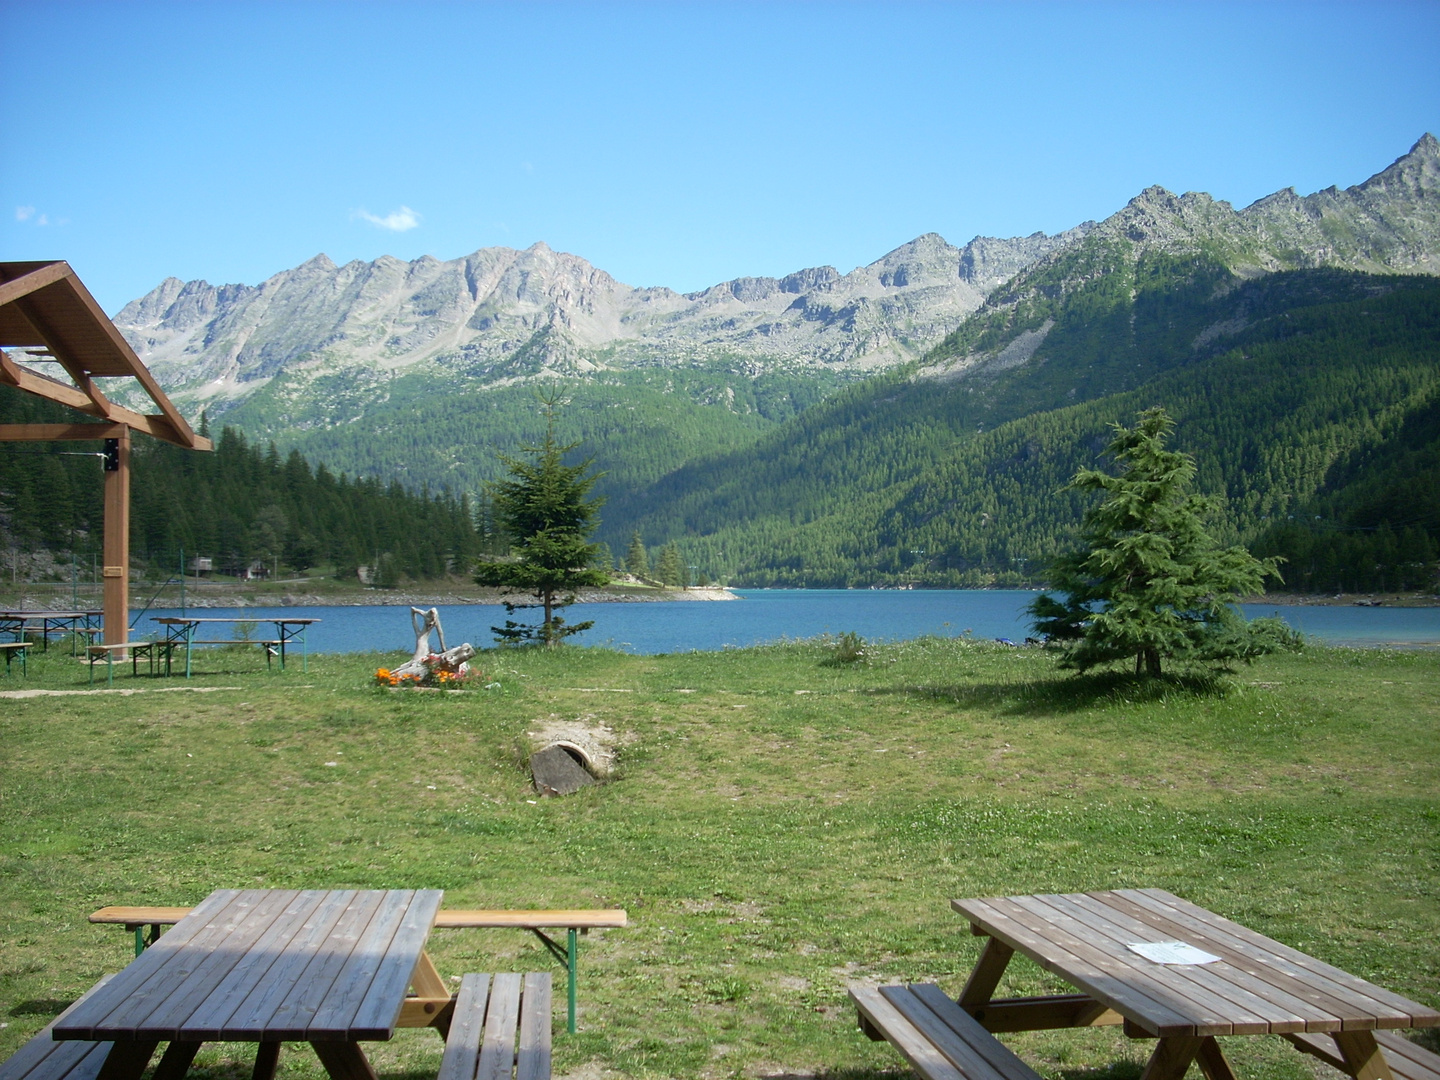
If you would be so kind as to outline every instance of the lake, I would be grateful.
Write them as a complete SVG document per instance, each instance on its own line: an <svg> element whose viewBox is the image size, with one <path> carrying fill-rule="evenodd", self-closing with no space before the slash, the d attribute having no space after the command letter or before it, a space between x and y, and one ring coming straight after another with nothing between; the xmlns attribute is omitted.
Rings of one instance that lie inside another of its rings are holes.
<svg viewBox="0 0 1440 1080"><path fill-rule="evenodd" d="M1030 630L1022 611L1036 593L1017 590L735 590L742 600L713 602L623 602L573 605L565 615L571 623L594 619L595 627L571 639L581 644L602 645L637 654L737 648L765 642L856 632L867 640L894 641L929 635L1023 640ZM1331 644L1370 646L1440 645L1440 608L1414 608L1245 605L1247 618L1278 614L1299 631ZM310 652L412 652L414 643L408 607L376 605L348 607L190 609L196 616L259 619L283 614L312 616L322 620L308 631ZM468 641L480 649L494 644L490 626L503 624L506 616L501 605L444 605L439 608L449 646ZM159 629L150 619L180 612L154 609L140 617L133 633L146 638Z"/></svg>

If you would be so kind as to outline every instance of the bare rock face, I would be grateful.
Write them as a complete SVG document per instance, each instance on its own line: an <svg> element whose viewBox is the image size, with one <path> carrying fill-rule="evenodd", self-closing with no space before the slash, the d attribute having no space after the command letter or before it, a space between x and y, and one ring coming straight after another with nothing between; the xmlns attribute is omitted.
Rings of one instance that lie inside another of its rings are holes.
<svg viewBox="0 0 1440 1080"><path fill-rule="evenodd" d="M577 755L561 745L551 745L532 753L529 761L535 790L542 795L567 795L595 783L595 779L582 765Z"/></svg>
<svg viewBox="0 0 1440 1080"><path fill-rule="evenodd" d="M301 393L307 380L346 371L366 383L420 363L483 383L617 367L702 363L718 355L752 357L759 363L821 364L868 368L910 360L957 327L991 289L1037 259L1083 235L1089 225L1053 237L1042 234L1011 240L979 238L960 249L929 233L846 275L830 267L803 269L781 278L745 277L684 296L666 288L631 288L580 258L537 244L523 251L492 247L446 262L428 256L408 263L389 257L337 266L323 254L252 287L167 280L117 313L114 321L176 401L225 408L247 397L283 371Z"/></svg>

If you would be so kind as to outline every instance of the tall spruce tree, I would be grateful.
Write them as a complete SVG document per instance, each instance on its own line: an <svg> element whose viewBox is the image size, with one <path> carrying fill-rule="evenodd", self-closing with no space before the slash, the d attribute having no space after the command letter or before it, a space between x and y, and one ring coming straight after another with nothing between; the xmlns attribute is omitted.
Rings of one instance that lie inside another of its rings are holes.
<svg viewBox="0 0 1440 1080"><path fill-rule="evenodd" d="M1104 493L1104 499L1085 513L1081 535L1085 548L1059 556L1049 567L1049 584L1063 599L1043 594L1028 607L1036 629L1064 647L1061 666L1081 671L1134 657L1136 675L1161 676L1163 660L1223 665L1232 660L1250 660L1294 641L1294 635L1278 620L1245 621L1232 605L1239 596L1261 592L1266 576L1278 576L1276 560L1257 560L1242 547L1220 548L1204 527L1204 517L1216 509L1213 500L1187 492L1196 472L1191 456L1165 448L1175 424L1162 407L1143 411L1134 429L1115 424L1115 436L1106 451L1123 469L1120 475L1082 468L1069 484L1073 490Z"/></svg>
<svg viewBox="0 0 1440 1080"><path fill-rule="evenodd" d="M640 531L634 530L630 539L625 559L626 571L638 578L643 578L649 575L650 571L648 556Z"/></svg>
<svg viewBox="0 0 1440 1080"><path fill-rule="evenodd" d="M489 489L494 520L511 538L511 555L501 558L484 556L475 564L476 583L534 595L536 603L504 602L508 615L522 608L543 607L543 620L538 627L506 620L504 627L491 627L499 642L513 644L541 642L549 647L593 625L593 620L568 626L557 610L576 602L575 589L607 585L608 574L595 566L601 546L588 541L598 524L598 510L604 500L586 498L601 474L588 474L594 458L567 466L563 457L580 443L560 444L555 435L555 414L560 400L553 394L541 397L547 423L544 439L539 445L522 447L530 460L501 457L512 478L493 483Z"/></svg>

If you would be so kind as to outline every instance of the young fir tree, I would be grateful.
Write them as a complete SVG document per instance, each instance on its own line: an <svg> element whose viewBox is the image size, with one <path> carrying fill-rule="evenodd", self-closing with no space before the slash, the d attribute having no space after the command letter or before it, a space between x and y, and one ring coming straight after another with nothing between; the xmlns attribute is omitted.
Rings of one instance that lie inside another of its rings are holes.
<svg viewBox="0 0 1440 1080"><path fill-rule="evenodd" d="M639 531L635 529L630 540L625 558L626 571L638 578L643 578L649 575L650 570L647 552L643 540Z"/></svg>
<svg viewBox="0 0 1440 1080"><path fill-rule="evenodd" d="M535 604L504 602L509 615L521 608L543 607L543 620L539 626L523 625L507 619L504 627L491 627L499 642L515 644L542 642L548 647L593 625L593 620L568 626L557 610L575 602L575 589L607 585L609 576L595 565L600 548L588 539L598 525L597 513L603 499L586 498L601 474L586 475L594 460L589 458L576 465L565 465L563 456L580 444L560 444L555 437L556 396L541 397L548 425L541 445L522 447L531 460L501 457L512 478L490 485L491 508L495 521L511 539L511 555L507 558L482 557L475 567L474 579L478 584L529 593L537 599Z"/></svg>
<svg viewBox="0 0 1440 1080"><path fill-rule="evenodd" d="M1070 488L1104 493L1104 499L1085 514L1082 527L1084 549L1062 555L1050 565L1049 583L1064 599L1041 595L1029 607L1036 629L1064 647L1061 666L1084 672L1096 666L1134 657L1136 674L1160 676L1163 660L1221 664L1238 659L1248 661L1292 642L1295 636L1278 620L1245 621L1232 605L1239 596L1261 592L1266 576L1278 576L1275 560L1257 560L1241 547L1220 548L1204 527L1204 517L1215 509L1213 501L1187 491L1196 471L1191 456L1164 448L1175 425L1164 409L1156 407L1142 412L1133 430L1119 425L1107 451L1124 469L1119 476L1085 468L1076 473Z"/></svg>

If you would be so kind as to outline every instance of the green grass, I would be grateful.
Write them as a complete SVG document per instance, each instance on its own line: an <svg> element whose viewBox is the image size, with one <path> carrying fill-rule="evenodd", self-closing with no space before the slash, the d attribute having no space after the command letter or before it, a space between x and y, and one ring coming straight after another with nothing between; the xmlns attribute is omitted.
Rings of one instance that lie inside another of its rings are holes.
<svg viewBox="0 0 1440 1080"><path fill-rule="evenodd" d="M123 967L131 945L120 927L91 927L84 916L105 903L193 904L216 887L440 887L450 907L627 907L633 925L582 939L580 1033L556 1035L556 1072L629 1077L826 1075L847 1080L907 1072L897 1053L858 1034L844 986L857 979L928 979L958 993L979 946L949 905L951 897L1158 885L1430 1006L1440 1005L1440 659L1434 654L1319 649L1265 661L1217 686L1061 676L1041 651L934 639L866 649L865 663L827 665L834 648L815 642L643 658L594 649L481 654L490 689L451 694L373 690L368 676L396 656L312 656L309 672L265 673L258 650L205 652L190 687L231 689L0 699L0 1057L6 1056L102 973ZM603 722L623 737L615 780L564 799L537 799L524 770L528 731L548 720ZM1008 1035L1005 1040L1048 1078L1136 1077L1147 1048L1114 1030ZM438 931L430 941L441 972L551 969L538 943L515 931ZM1277 1039L1234 1038L1225 1047L1241 1076L1311 1080L1310 1062ZM434 1076L442 1045L431 1031L406 1031L370 1055L383 1076ZM0 688L88 689L84 668L53 646ZM248 1076L245 1048L220 1044L197 1059L201 1077ZM1035 965L1016 960L1001 989L1021 994L1061 988ZM317 1080L324 1074L306 1047L281 1056L284 1076ZM153 692L187 684L125 675L116 686Z"/></svg>

